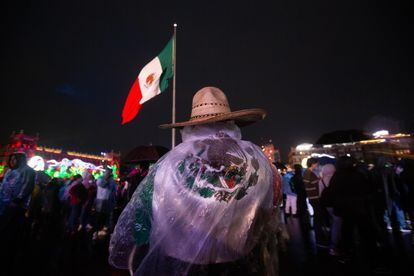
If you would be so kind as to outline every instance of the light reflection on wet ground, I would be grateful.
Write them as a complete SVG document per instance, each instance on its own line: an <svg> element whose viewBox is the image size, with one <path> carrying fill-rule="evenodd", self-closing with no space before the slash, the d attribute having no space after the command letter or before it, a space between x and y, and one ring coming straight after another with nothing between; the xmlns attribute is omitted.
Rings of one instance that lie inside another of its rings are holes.
<svg viewBox="0 0 414 276"><path fill-rule="evenodd" d="M314 230L301 227L299 219L295 217L287 217L286 224L291 238L289 243L287 252L282 253L280 257L280 275L319 275L398 275L414 275L414 249L411 243L411 233L387 233L387 243L384 250L383 259L378 266L371 268L367 265L368 261L361 255L357 244L356 256L351 259L345 259L345 264L343 258L337 258L333 257L328 254L328 249L315 246Z"/></svg>

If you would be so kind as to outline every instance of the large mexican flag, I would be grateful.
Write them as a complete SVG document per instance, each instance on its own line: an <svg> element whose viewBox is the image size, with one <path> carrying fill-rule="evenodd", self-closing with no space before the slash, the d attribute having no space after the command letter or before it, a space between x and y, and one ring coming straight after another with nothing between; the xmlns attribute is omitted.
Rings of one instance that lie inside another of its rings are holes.
<svg viewBox="0 0 414 276"><path fill-rule="evenodd" d="M125 124L135 118L139 111L142 104L164 91L168 86L168 81L173 75L173 44L174 36L168 43L158 56L145 65L139 73L132 86L127 97L122 113L122 124Z"/></svg>

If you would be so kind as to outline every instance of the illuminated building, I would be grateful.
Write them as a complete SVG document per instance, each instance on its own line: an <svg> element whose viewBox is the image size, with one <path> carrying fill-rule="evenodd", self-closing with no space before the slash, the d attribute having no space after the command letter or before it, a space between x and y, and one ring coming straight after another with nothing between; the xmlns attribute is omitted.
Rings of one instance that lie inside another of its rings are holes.
<svg viewBox="0 0 414 276"><path fill-rule="evenodd" d="M302 144L291 148L288 158L288 164L301 164L304 159L313 156L319 157L317 156L327 155L335 157L346 155L350 155L357 159L365 162L375 164L376 157L383 156L388 156L396 160L400 158L414 158L414 135L401 133L393 134L383 130L384 131L379 131L368 137L357 141L348 141L325 144L318 143L316 144Z"/></svg>
<svg viewBox="0 0 414 276"><path fill-rule="evenodd" d="M112 168L116 178L119 174L120 154L112 152L108 153L102 153L98 155L83 153L72 151L65 151L61 149L57 149L38 145L39 137L38 135L32 136L26 134L22 131L19 133L12 133L8 144L0 148L0 176L3 176L7 163L9 155L15 152L23 152L27 155L28 164L36 170L43 170L49 175L53 177L69 177L75 174L81 174L86 170L90 171L96 178L102 175L106 167L108 166Z"/></svg>

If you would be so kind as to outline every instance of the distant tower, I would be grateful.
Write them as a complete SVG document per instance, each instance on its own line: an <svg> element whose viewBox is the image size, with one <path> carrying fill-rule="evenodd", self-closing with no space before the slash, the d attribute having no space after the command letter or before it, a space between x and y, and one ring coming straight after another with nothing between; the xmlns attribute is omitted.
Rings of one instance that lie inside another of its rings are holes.
<svg viewBox="0 0 414 276"><path fill-rule="evenodd" d="M7 164L8 159L10 154L14 152L24 152L28 158L34 156L36 151L39 138L38 136L31 136L24 134L24 130L20 130L20 132L13 131L10 136L9 143L4 147L0 149L0 177L4 172L4 168Z"/></svg>
<svg viewBox="0 0 414 276"><path fill-rule="evenodd" d="M23 130L16 134L15 132L13 132L10 137L9 144L7 145L7 149L10 153L15 152L25 152L28 157L32 157L37 147L38 139L39 141L39 136L32 136L24 134Z"/></svg>

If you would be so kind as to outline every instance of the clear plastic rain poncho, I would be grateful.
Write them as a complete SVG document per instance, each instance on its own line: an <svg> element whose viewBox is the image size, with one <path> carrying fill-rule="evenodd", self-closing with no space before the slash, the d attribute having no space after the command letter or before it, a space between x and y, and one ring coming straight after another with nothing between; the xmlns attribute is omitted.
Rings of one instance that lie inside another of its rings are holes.
<svg viewBox="0 0 414 276"><path fill-rule="evenodd" d="M117 268L128 269L136 275L206 275L218 270L229 270L247 273L273 275L277 266L276 233L278 224L274 199L274 171L259 147L247 141L242 141L240 129L232 122L220 122L207 125L189 126L182 130L182 143L169 152L153 166L148 174L138 187L129 203L121 214L110 241L110 263Z"/></svg>

